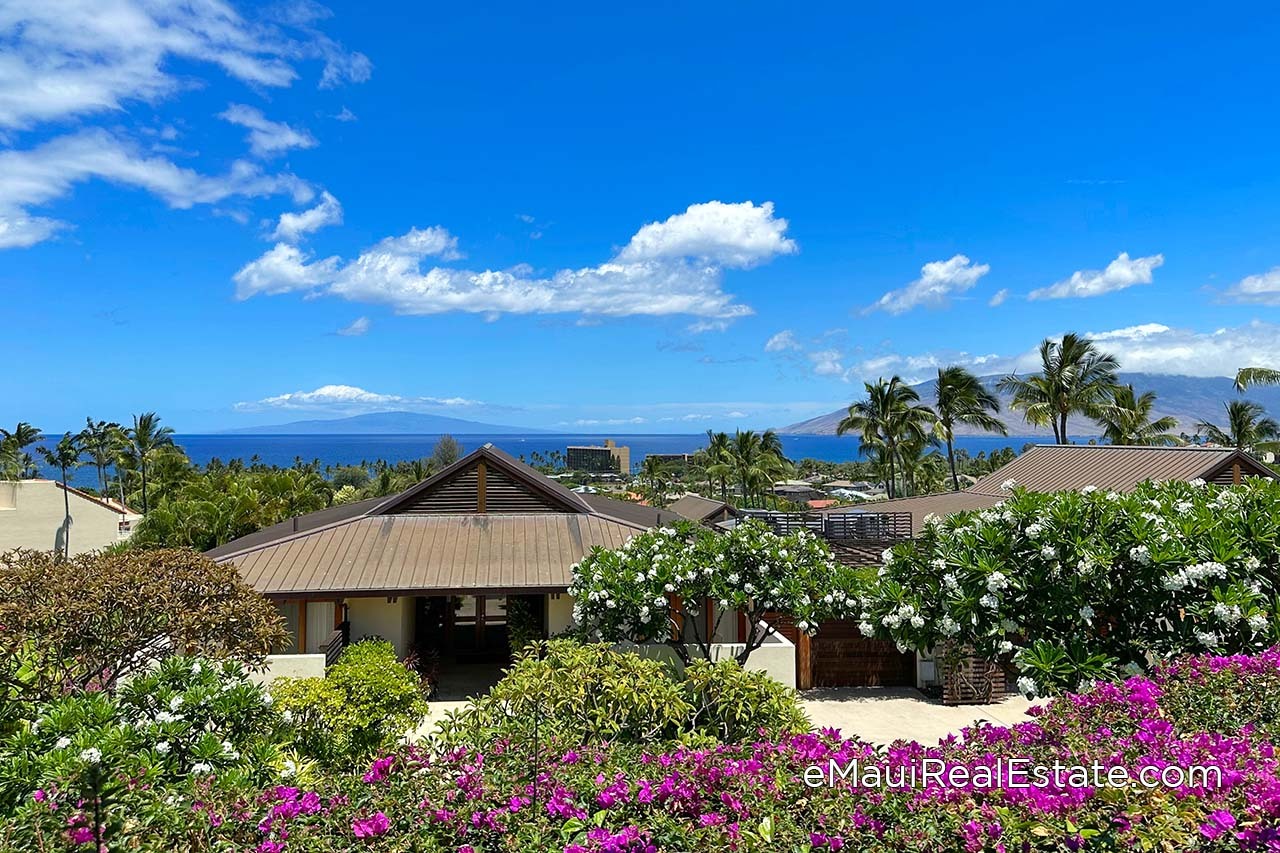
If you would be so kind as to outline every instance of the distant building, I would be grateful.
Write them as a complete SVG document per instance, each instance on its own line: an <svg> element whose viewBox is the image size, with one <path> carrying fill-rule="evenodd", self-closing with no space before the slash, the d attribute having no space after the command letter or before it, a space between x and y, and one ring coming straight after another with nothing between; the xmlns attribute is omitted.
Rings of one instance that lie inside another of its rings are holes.
<svg viewBox="0 0 1280 853"><path fill-rule="evenodd" d="M142 515L118 502L94 496L74 488L65 488L61 482L41 479L0 481L0 553L20 548L47 551L62 551L69 538L70 554L74 555L103 548L128 538ZM70 509L69 526L66 510Z"/></svg>
<svg viewBox="0 0 1280 853"><path fill-rule="evenodd" d="M612 439L606 439L603 446L569 446L566 450L566 466L569 470L600 474L611 473L630 474L631 470L629 447L616 445Z"/></svg>

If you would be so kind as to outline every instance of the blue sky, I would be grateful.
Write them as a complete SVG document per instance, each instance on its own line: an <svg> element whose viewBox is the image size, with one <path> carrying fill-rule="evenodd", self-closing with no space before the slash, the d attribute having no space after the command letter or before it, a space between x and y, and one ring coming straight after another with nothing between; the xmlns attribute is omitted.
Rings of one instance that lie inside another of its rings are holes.
<svg viewBox="0 0 1280 853"><path fill-rule="evenodd" d="M914 6L910 10L744 3L655 4L610 13L599 5L383 4L194 5L10 0L0 8L0 279L9 367L0 378L0 422L30 420L51 431L151 408L183 432L402 408L570 431L677 432L787 424L849 403L866 379L897 373L914 380L951 361L991 374L1021 367L1042 336L1091 331L1132 370L1226 376L1244 363L1280 365L1280 113L1276 112L1278 11L1265 6L1213 9L1185 4Z"/></svg>

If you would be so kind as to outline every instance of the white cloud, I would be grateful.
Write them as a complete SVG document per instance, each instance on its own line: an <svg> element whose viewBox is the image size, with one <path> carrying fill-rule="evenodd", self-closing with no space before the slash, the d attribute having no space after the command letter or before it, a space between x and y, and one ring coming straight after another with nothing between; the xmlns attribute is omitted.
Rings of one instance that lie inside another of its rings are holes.
<svg viewBox="0 0 1280 853"><path fill-rule="evenodd" d="M332 257L311 264L297 251L278 245L235 275L238 297L303 290L338 296L356 302L388 305L401 314L424 315L456 311L481 314L490 319L505 314L574 313L585 318L688 315L699 318L690 331L720 330L733 320L754 313L721 288L724 268L756 265L773 254L795 251L791 240L771 241L762 233L772 227L777 238L786 222L772 218L772 205L724 205L713 201L656 225L645 226L617 257L597 266L561 270L539 278L526 267L478 271L440 266L422 267L429 256L448 262L461 258L455 237L442 227L415 229L400 237L387 238L345 264ZM732 208L739 213L720 218L699 211L702 207ZM702 228L708 222L724 223L736 223L738 244L735 250L730 227ZM676 251L697 253L680 257Z"/></svg>
<svg viewBox="0 0 1280 853"><path fill-rule="evenodd" d="M337 384L323 385L311 391L295 391L252 401L235 403L234 408L239 411L292 410L315 410L337 412L363 412L402 409L412 410L446 408L464 408L482 406L480 402L459 397L406 396L373 392L356 386Z"/></svg>
<svg viewBox="0 0 1280 853"><path fill-rule="evenodd" d="M318 143L308 131L296 129L285 123L267 119L259 109L241 104L231 104L219 117L230 123L249 129L247 137L251 152L261 158L271 157L295 148L307 149L315 147Z"/></svg>
<svg viewBox="0 0 1280 853"><path fill-rule="evenodd" d="M664 221L647 224L640 229L617 256L619 262L645 262L687 258L732 268L748 268L781 254L789 254L799 251L796 242L784 236L788 226L787 220L774 217L772 201L755 206L752 202L730 203L710 202L690 205L684 213L673 215Z"/></svg>
<svg viewBox="0 0 1280 853"><path fill-rule="evenodd" d="M1031 300L1093 297L1139 285L1152 283L1154 270L1164 264L1164 256L1160 254L1132 259L1124 251L1103 270L1084 270L1074 272L1069 278L1044 288L1034 290L1027 296Z"/></svg>
<svg viewBox="0 0 1280 853"><path fill-rule="evenodd" d="M320 202L314 207L300 212L286 212L282 214L272 235L273 239L292 243L296 243L302 236L327 226L341 224L343 220L343 209L338 200L326 191L322 193Z"/></svg>
<svg viewBox="0 0 1280 853"><path fill-rule="evenodd" d="M783 330L771 336L765 344L764 349L767 352L783 352L789 350L798 350L802 348L791 330Z"/></svg>
<svg viewBox="0 0 1280 853"><path fill-rule="evenodd" d="M1006 300L1009 294L1009 290L1005 288L999 290L989 299L988 304L991 307L997 307L1003 304Z"/></svg>
<svg viewBox="0 0 1280 853"><path fill-rule="evenodd" d="M1272 306L1280 306L1280 265L1266 272L1245 277L1226 291L1223 298L1233 302L1262 304Z"/></svg>
<svg viewBox="0 0 1280 853"><path fill-rule="evenodd" d="M989 272L990 266L986 264L973 264L967 256L958 254L947 260L927 263L921 269L921 277L902 288L887 292L876 302L865 309L863 314L881 310L894 315L901 314L919 306L935 308L948 306L951 297L971 289L981 277Z"/></svg>
<svg viewBox="0 0 1280 853"><path fill-rule="evenodd" d="M612 426L623 425L635 425L647 423L647 419L643 417L637 416L629 418L582 418L574 420L572 424L578 426L599 426L608 425Z"/></svg>
<svg viewBox="0 0 1280 853"><path fill-rule="evenodd" d="M316 3L294 3L272 21L248 20L220 0L190 3L149 2L145 0L8 0L0 5L0 127L23 128L79 115L117 111L134 101L153 102L191 85L188 79L170 71L177 59L215 65L232 78L257 87L286 87L298 77L293 62L316 58L324 62L321 85L368 79L372 65L364 55L349 52L314 26L328 13Z"/></svg>
<svg viewBox="0 0 1280 853"><path fill-rule="evenodd" d="M362 336L366 334L371 327L371 322L368 317L363 316L358 318L350 324L336 332L340 336Z"/></svg>
<svg viewBox="0 0 1280 853"><path fill-rule="evenodd" d="M813 365L813 372L820 376L843 376L844 368L841 362L841 353L833 348L808 353L808 357Z"/></svg>
<svg viewBox="0 0 1280 853"><path fill-rule="evenodd" d="M179 166L164 157L147 155L133 145L101 129L89 129L70 135L58 137L32 149L0 151L0 246L27 246L50 236L64 224L28 213L30 207L41 205L67 195L75 185L93 179L148 191L174 208L185 209L198 204L213 204L231 197L258 197L287 193L299 202L309 201L313 192L305 182L290 174L268 174L249 161L235 161L224 175L207 175Z"/></svg>
<svg viewBox="0 0 1280 853"><path fill-rule="evenodd" d="M332 257L309 263L307 257L297 247L284 243L277 243L272 249L237 272L234 278L237 298L245 299L258 294L267 294L271 295L317 288L331 280L340 263L338 258Z"/></svg>

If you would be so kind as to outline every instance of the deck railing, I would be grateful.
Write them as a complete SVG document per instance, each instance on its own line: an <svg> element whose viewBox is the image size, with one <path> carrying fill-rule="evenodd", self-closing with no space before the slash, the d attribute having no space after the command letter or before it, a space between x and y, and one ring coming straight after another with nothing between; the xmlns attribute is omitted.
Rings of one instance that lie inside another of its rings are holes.
<svg viewBox="0 0 1280 853"><path fill-rule="evenodd" d="M756 512L747 511L747 516L762 521L777 533L786 534L807 530L834 542L862 542L873 543L901 541L912 538L912 515L908 512L866 512L810 513Z"/></svg>
<svg viewBox="0 0 1280 853"><path fill-rule="evenodd" d="M337 661L349 640L349 622L342 622L334 630L322 646L322 650L325 655L326 666L331 666Z"/></svg>

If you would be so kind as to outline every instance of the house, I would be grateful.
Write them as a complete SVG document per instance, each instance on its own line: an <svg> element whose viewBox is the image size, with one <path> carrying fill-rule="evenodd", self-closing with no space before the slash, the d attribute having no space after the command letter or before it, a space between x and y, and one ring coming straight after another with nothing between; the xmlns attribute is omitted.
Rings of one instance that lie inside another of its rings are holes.
<svg viewBox="0 0 1280 853"><path fill-rule="evenodd" d="M875 506L876 513L910 513L913 533L920 534L928 515L945 516L959 511L987 509L1005 500L1010 492L1003 486L1008 480L1030 491L1047 492L1080 489L1091 485L1102 490L1129 491L1144 481L1189 480L1199 479L1221 485L1239 484L1246 477L1277 477L1275 472L1248 454L1231 448L1122 446L1114 445L1041 445L1031 449L960 491L880 501ZM841 507L826 511L831 514L860 512L857 508Z"/></svg>
<svg viewBox="0 0 1280 853"><path fill-rule="evenodd" d="M120 502L95 496L53 480L30 479L14 481L0 481L0 553L19 548L61 552L69 541L69 554L74 555L104 548L127 539L142 516Z"/></svg>
<svg viewBox="0 0 1280 853"><path fill-rule="evenodd" d="M586 445L570 446L566 448L566 467L572 471L579 471L596 474L607 474L612 473L626 475L631 474L630 451L629 447L617 445L612 439L607 439L603 446Z"/></svg>
<svg viewBox="0 0 1280 853"><path fill-rule="evenodd" d="M576 494L488 443L424 481L396 495L326 509L258 531L207 552L215 561L235 563L244 580L279 606L293 638L293 653L314 654L328 650L337 637L378 635L392 642L401 655L417 649L438 654L443 662L502 663L508 659L508 609L518 598L545 634L554 635L572 624L572 602L567 592L574 565L596 547L616 549L637 533L679 518L672 512L590 494Z"/></svg>
<svg viewBox="0 0 1280 853"><path fill-rule="evenodd" d="M738 516L738 512L735 507L723 501L707 498L694 494L687 494L674 502L669 506L670 511L682 518L711 526Z"/></svg>

